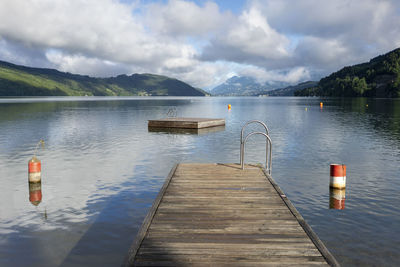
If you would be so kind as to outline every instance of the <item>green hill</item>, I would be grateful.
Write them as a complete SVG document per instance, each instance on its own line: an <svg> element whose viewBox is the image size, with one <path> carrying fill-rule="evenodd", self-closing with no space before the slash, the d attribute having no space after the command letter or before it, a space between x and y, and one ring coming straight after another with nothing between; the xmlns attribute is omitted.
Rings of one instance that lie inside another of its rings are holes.
<svg viewBox="0 0 400 267"><path fill-rule="evenodd" d="M108 78L98 78L62 72L52 69L34 68L16 65L6 62L0 60L0 96L104 96L118 96L141 95L170 96L205 96L204 92L193 87L181 81L163 76L151 74L134 74L130 76L124 75Z"/></svg>
<svg viewBox="0 0 400 267"><path fill-rule="evenodd" d="M346 67L320 80L317 86L300 90L295 92L295 96L336 96L355 97L359 96L370 97L400 97L400 47L386 54L373 58L369 62Z"/></svg>

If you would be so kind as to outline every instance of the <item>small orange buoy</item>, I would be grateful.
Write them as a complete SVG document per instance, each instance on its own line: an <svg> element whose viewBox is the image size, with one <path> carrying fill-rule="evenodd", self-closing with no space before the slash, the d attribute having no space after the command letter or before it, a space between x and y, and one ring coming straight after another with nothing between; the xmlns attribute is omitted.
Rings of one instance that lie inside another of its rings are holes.
<svg viewBox="0 0 400 267"><path fill-rule="evenodd" d="M42 199L41 183L40 182L36 183L33 183L29 182L29 200L34 206L38 206L40 203Z"/></svg>
<svg viewBox="0 0 400 267"><path fill-rule="evenodd" d="M323 106L323 102L320 102L320 107L322 110Z"/></svg>
<svg viewBox="0 0 400 267"><path fill-rule="evenodd" d="M336 209L341 210L345 209L345 189L338 189L330 188L330 193L329 208L332 209Z"/></svg>
<svg viewBox="0 0 400 267"><path fill-rule="evenodd" d="M331 164L330 167L330 187L338 189L344 189L346 186L346 165L342 164Z"/></svg>
<svg viewBox="0 0 400 267"><path fill-rule="evenodd" d="M228 110L232 109L231 108L231 104L228 104Z"/></svg>

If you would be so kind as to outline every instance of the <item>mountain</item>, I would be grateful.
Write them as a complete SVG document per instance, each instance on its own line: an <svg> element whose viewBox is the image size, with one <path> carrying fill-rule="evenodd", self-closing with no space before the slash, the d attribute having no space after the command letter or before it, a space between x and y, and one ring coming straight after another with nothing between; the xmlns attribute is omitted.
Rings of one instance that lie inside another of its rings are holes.
<svg viewBox="0 0 400 267"><path fill-rule="evenodd" d="M212 89L211 92L214 95L222 95L237 96L256 95L262 92L270 90L281 87L287 86L287 83L279 82L267 82L263 84L258 83L254 78L245 76L242 77L234 76L227 80L222 84Z"/></svg>
<svg viewBox="0 0 400 267"><path fill-rule="evenodd" d="M300 90L295 92L295 95L300 96L336 96L355 97L359 96L368 97L400 97L400 48L374 58L368 62L352 66L345 67L338 71L320 80L317 86Z"/></svg>
<svg viewBox="0 0 400 267"><path fill-rule="evenodd" d="M0 61L0 96L86 96L122 96L137 95L178 96L204 96L205 92L195 88L179 80L160 75L146 74L120 75L116 77L104 78L98 78L62 72L54 69L36 68L21 66L2 61Z"/></svg>
<svg viewBox="0 0 400 267"><path fill-rule="evenodd" d="M300 90L307 88L313 87L317 86L318 82L316 81L306 81L308 82L303 82L296 85L286 87L267 91L260 92L259 94L256 95L275 96L294 96L294 92Z"/></svg>

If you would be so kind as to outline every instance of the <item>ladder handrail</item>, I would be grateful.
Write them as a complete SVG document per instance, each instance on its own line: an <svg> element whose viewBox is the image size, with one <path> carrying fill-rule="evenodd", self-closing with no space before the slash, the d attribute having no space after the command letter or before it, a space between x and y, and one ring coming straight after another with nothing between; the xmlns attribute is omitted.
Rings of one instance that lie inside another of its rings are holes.
<svg viewBox="0 0 400 267"><path fill-rule="evenodd" d="M262 125L265 129L265 133L269 136L269 131L267 126L264 122L257 120L252 120L247 122L245 123L247 124L243 125L242 130L240 134L240 165L243 165L244 163L243 155L241 151L243 150L243 142L244 130L249 124L253 123L257 123ZM268 151L268 141L267 144L266 150Z"/></svg>
<svg viewBox="0 0 400 267"><path fill-rule="evenodd" d="M252 132L247 135L241 145L241 157L242 161L241 162L241 167L243 171L244 169L244 160L245 148L245 144L248 138L253 135L261 135L265 136L267 140L266 153L266 170L267 170L269 174L271 174L272 168L272 142L270 136L263 132ZM269 156L268 153L268 151L269 152ZM269 147L269 151L268 150Z"/></svg>
<svg viewBox="0 0 400 267"><path fill-rule="evenodd" d="M256 134L260 134L266 137L267 140L266 145L266 167L269 174L271 173L272 165L272 142L270 137L269 136L269 130L267 126L264 122L257 120L252 120L245 123L241 130L240 147L240 164L243 170L244 168L244 160L245 144L248 138L253 135ZM244 138L244 131L247 126L252 123L257 123L262 125L265 129L265 133L261 132L252 132L249 134ZM268 152L269 150L269 154L268 156Z"/></svg>
<svg viewBox="0 0 400 267"><path fill-rule="evenodd" d="M175 107L173 107L169 109L166 115L168 116L166 117L170 117L172 118L177 117L177 108Z"/></svg>
<svg viewBox="0 0 400 267"><path fill-rule="evenodd" d="M267 135L269 135L269 131L267 125L264 123L260 121L256 120L253 120L248 122L242 127L241 134L241 143L243 143L244 130L249 124L253 123L257 123L262 125L265 129Z"/></svg>

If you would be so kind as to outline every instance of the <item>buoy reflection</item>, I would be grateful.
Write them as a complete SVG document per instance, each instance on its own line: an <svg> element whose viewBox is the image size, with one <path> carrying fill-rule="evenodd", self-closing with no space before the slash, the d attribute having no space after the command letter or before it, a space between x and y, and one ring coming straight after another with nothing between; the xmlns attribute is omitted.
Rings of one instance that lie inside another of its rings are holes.
<svg viewBox="0 0 400 267"><path fill-rule="evenodd" d="M29 182L29 200L34 206L38 206L41 203L42 197L41 182L35 183L34 183Z"/></svg>
<svg viewBox="0 0 400 267"><path fill-rule="evenodd" d="M329 208L332 209L336 209L341 210L345 209L345 189L340 189L330 188L330 193Z"/></svg>

